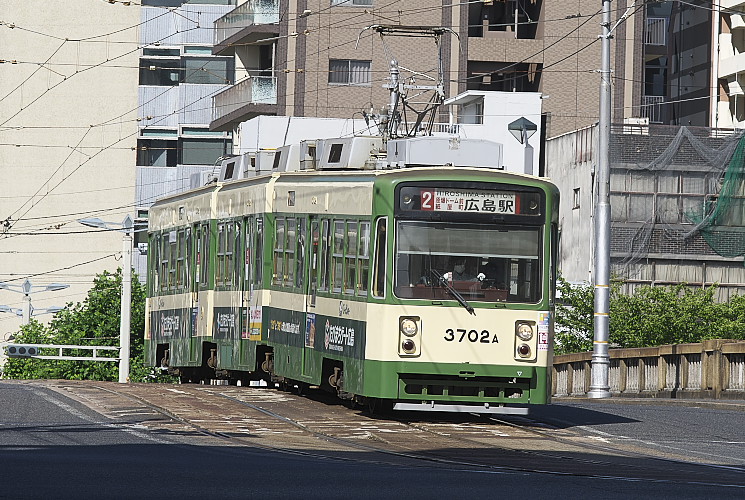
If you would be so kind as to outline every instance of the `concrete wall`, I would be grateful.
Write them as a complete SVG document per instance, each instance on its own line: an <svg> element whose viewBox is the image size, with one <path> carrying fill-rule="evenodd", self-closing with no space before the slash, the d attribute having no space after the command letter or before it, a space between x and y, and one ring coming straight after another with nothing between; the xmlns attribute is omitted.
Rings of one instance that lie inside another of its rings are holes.
<svg viewBox="0 0 745 500"><path fill-rule="evenodd" d="M546 145L546 173L550 180L558 186L560 191L559 227L560 233L559 258L559 271L561 276L571 282L591 281L591 272L593 264L594 247L593 204L593 173L597 160L594 155L597 149L598 129L596 125L575 132L566 134L547 140Z"/></svg>
<svg viewBox="0 0 745 500"><path fill-rule="evenodd" d="M137 121L138 36L139 6L77 0L55 3L38 0L21 2L2 2L3 21L17 25L13 30L4 25L0 32L0 44L4 57L17 60L17 64L0 64L0 173L4 182L0 197L0 221L10 217L11 228L0 232L0 281L19 284L28 276L36 286L57 282L70 284L69 290L32 294L32 305L38 308L83 300L95 274L107 269L112 271L120 266L121 235L114 232L95 232L75 222L77 218L96 217L119 223L131 212L134 198ZM20 319L5 313L0 315L0 339L17 329ZM0 304L20 307L23 295L0 290Z"/></svg>
<svg viewBox="0 0 745 500"><path fill-rule="evenodd" d="M745 341L715 339L695 344L666 345L657 347L618 349L610 349L609 387L614 396L626 397L738 399L745 399ZM585 395L590 390L591 352L554 356L553 388L552 393L557 396Z"/></svg>

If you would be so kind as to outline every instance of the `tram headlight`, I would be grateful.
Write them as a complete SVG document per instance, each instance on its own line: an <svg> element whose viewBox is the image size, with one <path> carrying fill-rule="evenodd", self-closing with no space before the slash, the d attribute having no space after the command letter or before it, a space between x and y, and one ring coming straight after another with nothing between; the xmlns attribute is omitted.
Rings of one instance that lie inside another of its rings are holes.
<svg viewBox="0 0 745 500"><path fill-rule="evenodd" d="M402 342L401 347L404 352L408 354L411 354L416 352L416 346L415 342L411 339L406 339Z"/></svg>
<svg viewBox="0 0 745 500"><path fill-rule="evenodd" d="M534 334L532 325L525 323L518 323L516 326L516 333L517 337L524 341L528 341L532 339Z"/></svg>
<svg viewBox="0 0 745 500"><path fill-rule="evenodd" d="M415 336L418 332L418 327L416 319L412 318L401 318L400 325L400 329L401 333L409 337Z"/></svg>
<svg viewBox="0 0 745 500"><path fill-rule="evenodd" d="M527 358L531 356L531 349L529 345L525 344L519 344L517 348L517 354L522 358Z"/></svg>

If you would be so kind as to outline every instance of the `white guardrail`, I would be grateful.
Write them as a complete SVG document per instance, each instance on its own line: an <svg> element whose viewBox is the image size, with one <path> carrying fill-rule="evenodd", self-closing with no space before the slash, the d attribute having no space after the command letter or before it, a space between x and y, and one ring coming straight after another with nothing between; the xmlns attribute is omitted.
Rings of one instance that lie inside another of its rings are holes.
<svg viewBox="0 0 745 500"><path fill-rule="evenodd" d="M103 346L89 346L67 345L43 344L7 344L4 346L6 355L13 358L24 358L85 361L119 361L119 347ZM116 351L115 356L103 356L99 353L103 351ZM80 351L90 351L91 355L81 355ZM50 354L55 351L57 354Z"/></svg>

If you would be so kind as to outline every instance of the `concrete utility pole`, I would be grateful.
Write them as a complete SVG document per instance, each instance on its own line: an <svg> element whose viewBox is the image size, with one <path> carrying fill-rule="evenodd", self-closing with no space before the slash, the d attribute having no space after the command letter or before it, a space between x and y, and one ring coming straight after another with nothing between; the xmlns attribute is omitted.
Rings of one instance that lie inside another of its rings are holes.
<svg viewBox="0 0 745 500"><path fill-rule="evenodd" d="M590 390L587 395L591 398L610 398L609 375L609 353L608 348L609 332L610 284L610 155L609 149L611 116L611 80L610 59L611 17L610 0L602 0L601 69L598 152L597 181L597 198L595 208L595 228L596 240L594 286L594 340L591 367L591 381Z"/></svg>
<svg viewBox="0 0 745 500"><path fill-rule="evenodd" d="M118 383L125 383L129 382L130 362L130 342L131 302L131 272L132 268L133 234L134 225L131 216L127 215L122 223L109 223L97 218L89 218L77 220L81 224L91 227L112 230L123 231L122 258L122 282L120 316L120 354Z"/></svg>

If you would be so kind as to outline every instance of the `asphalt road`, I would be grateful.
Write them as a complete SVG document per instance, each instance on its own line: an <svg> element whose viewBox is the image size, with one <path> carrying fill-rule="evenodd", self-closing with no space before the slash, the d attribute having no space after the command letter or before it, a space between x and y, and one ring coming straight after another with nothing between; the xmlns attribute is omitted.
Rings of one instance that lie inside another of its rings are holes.
<svg viewBox="0 0 745 500"><path fill-rule="evenodd" d="M165 435L152 432L139 425L116 423L53 391L40 387L4 381L0 383L0 456L1 477L0 498L289 498L401 498L410 499L463 498L474 495L486 498L650 498L728 498L745 497L745 488L711 484L679 484L672 482L648 480L625 480L575 475L473 470L418 462L386 463L363 452L340 452L334 459L320 458L312 453L285 453L246 446L224 446L213 437L190 433ZM562 404L556 407L568 425L598 426L601 431L626 431L636 422L643 422L644 414L633 415L639 408L624 406L620 408ZM715 413L700 417L730 429L732 415ZM636 435L654 437L655 430L641 427Z"/></svg>
<svg viewBox="0 0 745 500"><path fill-rule="evenodd" d="M724 402L610 398L605 400L571 399L556 400L552 405L534 409L531 415L560 427L569 426L595 436L597 441L655 450L673 457L684 457L690 461L706 464L745 466L745 402Z"/></svg>

